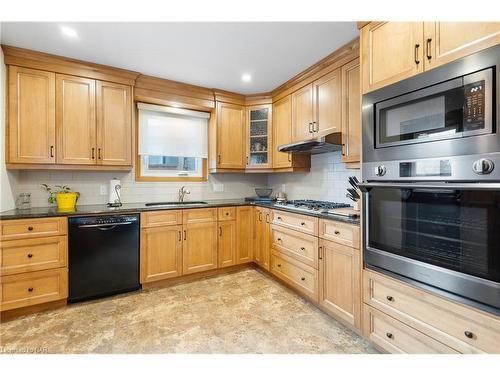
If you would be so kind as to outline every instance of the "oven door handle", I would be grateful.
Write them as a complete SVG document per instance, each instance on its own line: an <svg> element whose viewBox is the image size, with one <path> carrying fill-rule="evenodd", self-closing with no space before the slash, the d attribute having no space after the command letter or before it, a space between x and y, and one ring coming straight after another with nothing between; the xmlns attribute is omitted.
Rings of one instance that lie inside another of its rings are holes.
<svg viewBox="0 0 500 375"><path fill-rule="evenodd" d="M387 188L419 189L440 190L491 190L495 191L496 190L500 191L500 183L434 183L399 183L377 182L371 182L369 183L362 183L358 184L359 188L364 192L367 192L371 189L376 187Z"/></svg>

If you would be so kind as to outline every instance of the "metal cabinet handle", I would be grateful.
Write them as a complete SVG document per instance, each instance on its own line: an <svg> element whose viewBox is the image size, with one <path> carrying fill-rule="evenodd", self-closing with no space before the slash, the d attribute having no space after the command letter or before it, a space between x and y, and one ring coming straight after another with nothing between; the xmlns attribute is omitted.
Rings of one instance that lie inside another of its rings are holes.
<svg viewBox="0 0 500 375"><path fill-rule="evenodd" d="M29 291L27 292L32 292L33 291L33 287L29 287L27 290Z"/></svg>
<svg viewBox="0 0 500 375"><path fill-rule="evenodd" d="M28 228L28 231L33 231L34 228L32 226L28 226L27 230Z"/></svg>
<svg viewBox="0 0 500 375"><path fill-rule="evenodd" d="M312 126L314 125L311 123L309 123L309 133L313 133Z"/></svg>
<svg viewBox="0 0 500 375"><path fill-rule="evenodd" d="M278 267L281 267L281 264L277 264Z"/></svg>
<svg viewBox="0 0 500 375"><path fill-rule="evenodd" d="M339 235L340 233L340 231L336 230L334 232L335 235Z"/></svg>
<svg viewBox="0 0 500 375"><path fill-rule="evenodd" d="M431 50L431 46L432 38L428 38L426 41L426 56L428 60L430 60L432 59Z"/></svg>
<svg viewBox="0 0 500 375"><path fill-rule="evenodd" d="M54 156L54 147L52 144L50 147L50 157L53 158Z"/></svg>
<svg viewBox="0 0 500 375"><path fill-rule="evenodd" d="M420 46L420 44L415 44L414 55L414 60L417 65L421 62L419 60L418 57L418 50Z"/></svg>
<svg viewBox="0 0 500 375"><path fill-rule="evenodd" d="M33 256L33 254L32 253L28 253L27 256L28 258L32 258Z"/></svg>
<svg viewBox="0 0 500 375"><path fill-rule="evenodd" d="M283 219L279 216L277 216L278 221L279 220L281 220Z"/></svg>
<svg viewBox="0 0 500 375"><path fill-rule="evenodd" d="M468 338L471 339L475 336L474 335L472 332L468 331L464 331L464 335Z"/></svg>
<svg viewBox="0 0 500 375"><path fill-rule="evenodd" d="M301 281L305 281L305 277L301 277Z"/></svg>
<svg viewBox="0 0 500 375"><path fill-rule="evenodd" d="M299 248L303 251L305 251L305 247L303 247Z"/></svg>
<svg viewBox="0 0 500 375"><path fill-rule="evenodd" d="M305 226L307 224L305 222L301 222L300 224L301 226Z"/></svg>
<svg viewBox="0 0 500 375"><path fill-rule="evenodd" d="M220 225L219 230L219 236L222 236L222 228Z"/></svg>
<svg viewBox="0 0 500 375"><path fill-rule="evenodd" d="M288 153L288 162L292 162L291 158L292 159L291 153Z"/></svg>
<svg viewBox="0 0 500 375"><path fill-rule="evenodd" d="M342 149L341 147L342 155L343 156L345 156L345 150L344 152L345 146L345 144L342 144Z"/></svg>
<svg viewBox="0 0 500 375"><path fill-rule="evenodd" d="M321 246L317 249L319 250L318 253L319 256L317 257L321 260L323 259L322 250L323 252L323 247Z"/></svg>
<svg viewBox="0 0 500 375"><path fill-rule="evenodd" d="M186 240L187 239L187 235L186 230L182 231L184 232L184 240Z"/></svg>
<svg viewBox="0 0 500 375"><path fill-rule="evenodd" d="M318 125L316 121L313 121L313 132L318 132L319 130L319 123Z"/></svg>
<svg viewBox="0 0 500 375"><path fill-rule="evenodd" d="M277 238L278 243L279 241L283 241L282 240L281 238Z"/></svg>
<svg viewBox="0 0 500 375"><path fill-rule="evenodd" d="M93 146L91 149L91 158L94 159L95 159L95 149Z"/></svg>
<svg viewBox="0 0 500 375"><path fill-rule="evenodd" d="M180 242L182 240L182 236L181 231L178 231L178 241Z"/></svg>
<svg viewBox="0 0 500 375"><path fill-rule="evenodd" d="M229 214L229 212L226 212L225 215L228 216Z"/></svg>
<svg viewBox="0 0 500 375"><path fill-rule="evenodd" d="M259 212L259 221L262 221L262 212Z"/></svg>
<svg viewBox="0 0 500 375"><path fill-rule="evenodd" d="M98 159L102 159L101 154L101 148L98 148Z"/></svg>
<svg viewBox="0 0 500 375"><path fill-rule="evenodd" d="M219 165L221 161L221 156L220 154L217 156L218 160Z"/></svg>
<svg viewBox="0 0 500 375"><path fill-rule="evenodd" d="M269 214L266 214L266 223L270 223L269 218Z"/></svg>
<svg viewBox="0 0 500 375"><path fill-rule="evenodd" d="M387 331L386 336L391 339L393 338L393 334L389 332L388 333Z"/></svg>
<svg viewBox="0 0 500 375"><path fill-rule="evenodd" d="M394 298L391 296L387 296L387 298L386 296L387 300L392 302L393 300L394 302Z"/></svg>

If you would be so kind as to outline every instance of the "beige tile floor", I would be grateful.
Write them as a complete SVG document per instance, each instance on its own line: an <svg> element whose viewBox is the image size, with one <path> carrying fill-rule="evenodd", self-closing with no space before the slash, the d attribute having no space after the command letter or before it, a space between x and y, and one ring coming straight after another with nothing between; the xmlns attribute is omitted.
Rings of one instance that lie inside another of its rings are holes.
<svg viewBox="0 0 500 375"><path fill-rule="evenodd" d="M252 268L234 273L164 288L152 289L69 306L61 309L32 315L2 323L0 327L0 352L7 353L33 351L44 353L377 353L368 342L274 280Z"/></svg>

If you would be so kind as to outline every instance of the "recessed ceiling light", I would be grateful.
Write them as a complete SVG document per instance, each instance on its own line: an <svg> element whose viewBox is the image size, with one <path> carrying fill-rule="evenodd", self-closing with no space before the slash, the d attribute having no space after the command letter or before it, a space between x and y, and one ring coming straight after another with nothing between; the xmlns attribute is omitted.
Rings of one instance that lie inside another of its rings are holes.
<svg viewBox="0 0 500 375"><path fill-rule="evenodd" d="M246 73L241 76L241 80L244 82L250 82L252 79L251 75L247 73Z"/></svg>
<svg viewBox="0 0 500 375"><path fill-rule="evenodd" d="M61 31L63 34L64 35L70 38L78 38L78 36L77 32L73 28L66 26L61 26Z"/></svg>

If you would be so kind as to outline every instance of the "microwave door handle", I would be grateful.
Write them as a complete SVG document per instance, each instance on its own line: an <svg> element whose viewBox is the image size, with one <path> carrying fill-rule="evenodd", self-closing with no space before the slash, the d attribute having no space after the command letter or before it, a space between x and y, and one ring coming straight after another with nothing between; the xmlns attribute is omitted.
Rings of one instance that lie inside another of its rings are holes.
<svg viewBox="0 0 500 375"><path fill-rule="evenodd" d="M500 191L500 183L442 183L436 184L414 183L398 183L376 182L370 183L362 183L358 185L363 192L367 192L372 188L393 188L416 189L441 190L489 190Z"/></svg>

